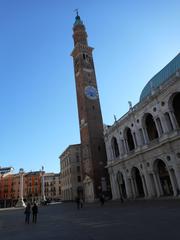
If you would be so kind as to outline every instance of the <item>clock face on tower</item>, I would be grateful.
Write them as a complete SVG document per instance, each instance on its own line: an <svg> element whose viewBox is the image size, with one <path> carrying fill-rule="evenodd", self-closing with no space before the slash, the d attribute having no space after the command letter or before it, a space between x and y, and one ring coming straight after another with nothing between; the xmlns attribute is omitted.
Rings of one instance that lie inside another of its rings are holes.
<svg viewBox="0 0 180 240"><path fill-rule="evenodd" d="M86 86L84 90L85 91L85 95L90 99L92 100L96 100L98 97L98 92L96 88L92 86Z"/></svg>

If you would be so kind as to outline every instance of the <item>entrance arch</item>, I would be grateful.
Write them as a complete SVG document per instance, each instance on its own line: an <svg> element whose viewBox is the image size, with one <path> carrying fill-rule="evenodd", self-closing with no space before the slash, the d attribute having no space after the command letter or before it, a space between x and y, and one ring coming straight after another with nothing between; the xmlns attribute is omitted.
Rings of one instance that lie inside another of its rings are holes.
<svg viewBox="0 0 180 240"><path fill-rule="evenodd" d="M157 159L154 164L155 164L154 167L155 165L155 170L157 173L159 178L159 182L161 186L162 192L164 196L169 196L173 195L173 189L169 173L167 169L167 167L165 163L160 159Z"/></svg>
<svg viewBox="0 0 180 240"><path fill-rule="evenodd" d="M117 176L118 190L119 188L120 197L127 198L127 196L125 184L124 178L122 173L118 171Z"/></svg>
<svg viewBox="0 0 180 240"><path fill-rule="evenodd" d="M137 167L133 167L132 170L132 176L135 189L136 195L136 197L144 197L145 195L144 191L143 184L139 169Z"/></svg>

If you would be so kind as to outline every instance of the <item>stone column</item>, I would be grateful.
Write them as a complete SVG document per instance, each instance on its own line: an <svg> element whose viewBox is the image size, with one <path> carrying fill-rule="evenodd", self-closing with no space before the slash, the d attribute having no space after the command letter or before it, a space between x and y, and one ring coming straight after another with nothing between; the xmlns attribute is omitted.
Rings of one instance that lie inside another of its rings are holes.
<svg viewBox="0 0 180 240"><path fill-rule="evenodd" d="M132 195L131 188L129 180L126 175L126 173L124 178L126 190L127 198L130 199L132 198Z"/></svg>
<svg viewBox="0 0 180 240"><path fill-rule="evenodd" d="M148 138L146 129L143 127L142 126L142 130L144 137L145 144L148 144L149 140Z"/></svg>
<svg viewBox="0 0 180 240"><path fill-rule="evenodd" d="M125 140L123 139L121 139L121 142L123 155L127 154L126 153Z"/></svg>
<svg viewBox="0 0 180 240"><path fill-rule="evenodd" d="M134 198L136 198L136 192L135 185L133 177L130 178L130 179L132 190L133 199Z"/></svg>
<svg viewBox="0 0 180 240"><path fill-rule="evenodd" d="M153 193L153 189L152 184L150 179L150 175L148 173L146 169L144 172L144 177L146 182L148 197L151 198L152 198L154 194Z"/></svg>
<svg viewBox="0 0 180 240"><path fill-rule="evenodd" d="M114 200L118 198L117 193L117 188L114 174L113 167L110 167L109 169L110 181L112 193L113 200Z"/></svg>
<svg viewBox="0 0 180 240"><path fill-rule="evenodd" d="M158 133L158 137L160 138L162 134L160 131L158 123L157 123L157 119L158 117L154 119L154 122ZM159 119L161 119L159 118ZM161 120L160 121L161 121Z"/></svg>
<svg viewBox="0 0 180 240"><path fill-rule="evenodd" d="M129 152L128 143L127 144L127 139L124 139L125 151L127 154Z"/></svg>
<svg viewBox="0 0 180 240"><path fill-rule="evenodd" d="M173 190L173 195L176 196L177 196L177 188L174 180L174 176L172 176L172 174L171 170L167 171L169 172L169 174L172 186Z"/></svg>
<svg viewBox="0 0 180 240"><path fill-rule="evenodd" d="M157 195L158 198L159 196L160 198L161 194L159 187L159 184L158 183L156 174L153 172L152 173L155 184Z"/></svg>
<svg viewBox="0 0 180 240"><path fill-rule="evenodd" d="M176 164L175 168L174 166L174 171L177 183L178 187L177 185L178 188L178 192L180 196L180 164Z"/></svg>
<svg viewBox="0 0 180 240"><path fill-rule="evenodd" d="M108 147L109 145L107 153L109 156L109 157L108 161L112 161L114 158L114 156L112 148L111 143L108 143Z"/></svg>
<svg viewBox="0 0 180 240"><path fill-rule="evenodd" d="M136 133L134 132L132 132L132 136L134 144L134 147L137 148L137 140L135 136L136 136Z"/></svg>
<svg viewBox="0 0 180 240"><path fill-rule="evenodd" d="M19 197L18 201L16 205L16 207L26 207L26 206L23 199L23 180L24 170L21 168L19 171L20 180L19 191Z"/></svg>
<svg viewBox="0 0 180 240"><path fill-rule="evenodd" d="M141 178L143 187L144 195L145 198L148 198L148 194L145 181L144 177L141 173Z"/></svg>
<svg viewBox="0 0 180 240"><path fill-rule="evenodd" d="M169 114L172 124L174 129L177 129L178 128L178 124L175 116L173 111L170 111Z"/></svg>
<svg viewBox="0 0 180 240"><path fill-rule="evenodd" d="M166 119L163 113L162 112L159 116L159 118L160 118L163 131L163 133L164 133L168 132L168 128L166 123Z"/></svg>
<svg viewBox="0 0 180 240"><path fill-rule="evenodd" d="M42 165L42 177L41 181L42 179L41 184L41 199L42 201L46 201L45 192L45 186L44 175L45 171L44 173L44 168Z"/></svg>

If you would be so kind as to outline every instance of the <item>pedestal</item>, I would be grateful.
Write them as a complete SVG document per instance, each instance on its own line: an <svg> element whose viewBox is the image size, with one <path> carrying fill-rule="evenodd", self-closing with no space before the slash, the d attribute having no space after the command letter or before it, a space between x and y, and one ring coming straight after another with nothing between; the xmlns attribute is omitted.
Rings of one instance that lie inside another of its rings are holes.
<svg viewBox="0 0 180 240"><path fill-rule="evenodd" d="M23 200L24 199L18 199L18 201L16 205L16 207L26 207L26 205Z"/></svg>

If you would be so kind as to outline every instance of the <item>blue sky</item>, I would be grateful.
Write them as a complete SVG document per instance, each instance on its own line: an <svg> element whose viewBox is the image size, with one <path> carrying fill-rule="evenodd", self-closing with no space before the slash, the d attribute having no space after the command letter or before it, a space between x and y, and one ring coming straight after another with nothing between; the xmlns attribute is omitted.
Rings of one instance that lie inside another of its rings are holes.
<svg viewBox="0 0 180 240"><path fill-rule="evenodd" d="M87 29L89 45L95 48L94 53L94 60L104 123L112 125L114 113L119 118L128 111L128 101L132 101L133 105L138 102L141 91L146 83L173 58L179 53L180 35L180 1L176 0L156 1L128 0L124 1L118 0L93 0L89 1L79 0L75 1L71 0L0 0L0 7L0 166L14 166L16 173L21 166L27 171L40 169L43 164L46 171L60 172L58 157L69 144L80 143L75 85L72 59L70 55L73 48L72 31L75 16L74 9L79 7L79 13Z"/></svg>

